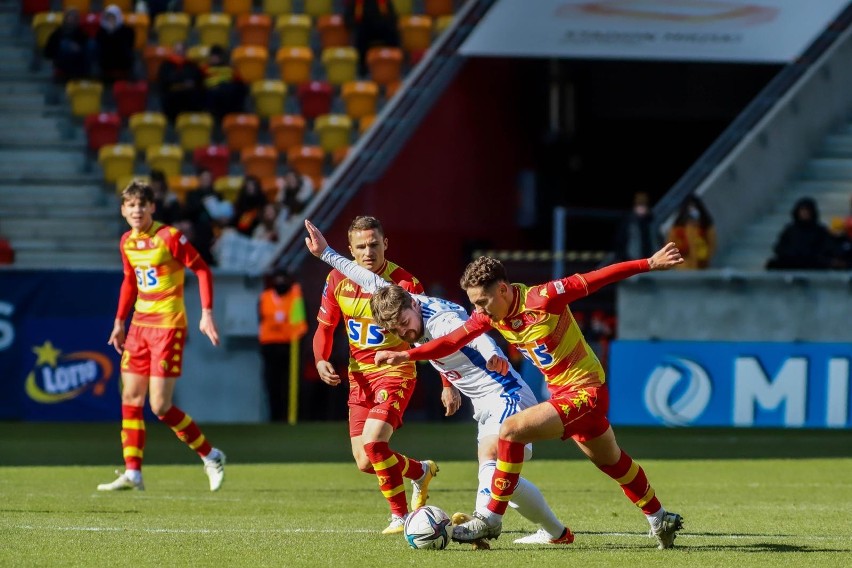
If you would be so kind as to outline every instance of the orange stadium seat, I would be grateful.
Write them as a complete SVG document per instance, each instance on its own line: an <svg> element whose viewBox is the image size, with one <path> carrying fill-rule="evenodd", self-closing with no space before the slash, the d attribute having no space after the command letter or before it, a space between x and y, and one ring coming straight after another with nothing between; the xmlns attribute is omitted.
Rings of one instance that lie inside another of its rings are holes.
<svg viewBox="0 0 852 568"><path fill-rule="evenodd" d="M274 147L266 145L259 145L241 150L241 160L245 175L251 175L260 178L274 177L276 173L278 157L278 152Z"/></svg>
<svg viewBox="0 0 852 568"><path fill-rule="evenodd" d="M183 152L180 146L165 144L164 145L152 146L147 149L145 154L146 158L146 163L151 170L160 170L167 176L173 176L180 175L183 156Z"/></svg>
<svg viewBox="0 0 852 568"><path fill-rule="evenodd" d="M190 18L188 14L174 12L167 12L156 15L154 22L154 28L157 34L157 41L159 45L170 47L177 43L186 43L189 34L190 24Z"/></svg>
<svg viewBox="0 0 852 568"><path fill-rule="evenodd" d="M253 100L255 113L261 117L267 118L271 116L283 114L287 88L283 81L277 80L261 80L251 84L251 93Z"/></svg>
<svg viewBox="0 0 852 568"><path fill-rule="evenodd" d="M316 182L322 179L322 173L324 158L324 153L321 147L315 146L301 146L290 149L287 154L287 164L299 173L310 177ZM315 187L319 188L319 184L315 182Z"/></svg>
<svg viewBox="0 0 852 568"><path fill-rule="evenodd" d="M359 122L359 134L362 135L372 126L376 119L376 115L369 115L361 118Z"/></svg>
<svg viewBox="0 0 852 568"><path fill-rule="evenodd" d="M343 17L339 13L320 16L317 23L317 28L319 35L321 48L326 49L332 47L345 47L350 45L350 39L349 32L345 25Z"/></svg>
<svg viewBox="0 0 852 568"><path fill-rule="evenodd" d="M36 41L36 45L39 51L43 51L52 32L61 25L63 18L63 12L44 12L34 15L31 26L35 35Z"/></svg>
<svg viewBox="0 0 852 568"><path fill-rule="evenodd" d="M212 0L182 0L182 11L193 16L198 16L202 14L206 14L212 12Z"/></svg>
<svg viewBox="0 0 852 568"><path fill-rule="evenodd" d="M350 152L351 148L350 146L344 146L334 150L332 153L332 166L336 167L342 163Z"/></svg>
<svg viewBox="0 0 852 568"><path fill-rule="evenodd" d="M230 161L230 151L228 147L223 145L211 145L209 146L196 148L193 152L193 164L197 169L200 168L208 169L215 180L228 174Z"/></svg>
<svg viewBox="0 0 852 568"><path fill-rule="evenodd" d="M127 176L132 174L135 160L135 151L131 145L121 144L109 145L101 147L98 153L98 160L103 170L104 180L109 183L115 183L122 176Z"/></svg>
<svg viewBox="0 0 852 568"><path fill-rule="evenodd" d="M399 48L375 47L368 50L367 57L367 62L370 74L372 80L381 85L386 85L395 81L399 81L401 77L403 55Z"/></svg>
<svg viewBox="0 0 852 568"><path fill-rule="evenodd" d="M72 115L82 117L92 114L99 113L101 108L101 98L103 90L103 84L97 81L79 80L81 81L69 81L66 86L66 93L70 102Z"/></svg>
<svg viewBox="0 0 852 568"><path fill-rule="evenodd" d="M399 25L401 37L401 45L404 50L409 52L426 50L431 43L432 37L432 18L428 16L415 15L403 16L399 18Z"/></svg>
<svg viewBox="0 0 852 568"><path fill-rule="evenodd" d="M297 95L300 102L301 114L307 119L312 120L320 115L329 113L331 108L333 93L332 87L329 83L320 81L313 81L299 86Z"/></svg>
<svg viewBox="0 0 852 568"><path fill-rule="evenodd" d="M113 94L116 104L118 114L123 118L127 118L136 113L144 112L147 107L147 103L149 88L147 81L116 81L113 86Z"/></svg>
<svg viewBox="0 0 852 568"><path fill-rule="evenodd" d="M148 42L148 35L150 27L150 19L147 13L129 12L124 15L124 23L134 30L134 48L138 51L143 51Z"/></svg>
<svg viewBox="0 0 852 568"><path fill-rule="evenodd" d="M148 147L162 145L164 141L167 124L166 116L159 112L140 112L132 115L129 120L129 125L134 141L134 145L137 150L145 151Z"/></svg>
<svg viewBox="0 0 852 568"><path fill-rule="evenodd" d="M128 13L132 12L136 4L135 0L103 0L102 7L104 8L111 4L116 6L124 13Z"/></svg>
<svg viewBox="0 0 852 568"><path fill-rule="evenodd" d="M266 14L243 14L237 17L237 27L240 38L240 45L252 45L266 47L269 45L272 25L272 20L270 16Z"/></svg>
<svg viewBox="0 0 852 568"><path fill-rule="evenodd" d="M302 84L311 80L311 69L313 58L312 51L306 47L283 47L278 50L276 58L282 80L287 84Z"/></svg>
<svg viewBox="0 0 852 568"><path fill-rule="evenodd" d="M393 98L403 85L403 80L398 80L393 82L392 82L385 85L385 93L388 98Z"/></svg>
<svg viewBox="0 0 852 568"><path fill-rule="evenodd" d="M235 16L242 14L250 13L252 10L252 0L222 0L222 12Z"/></svg>
<svg viewBox="0 0 852 568"><path fill-rule="evenodd" d="M258 134L260 123L258 116L254 114L236 113L228 114L223 118L222 127L226 137L226 143L229 149L233 151L241 151L244 147L256 146L258 143Z"/></svg>
<svg viewBox="0 0 852 568"><path fill-rule="evenodd" d="M434 23L434 31L436 36L442 34L453 22L454 16L450 15L446 15L435 18Z"/></svg>
<svg viewBox="0 0 852 568"><path fill-rule="evenodd" d="M195 24L199 39L199 43L210 46L218 45L227 49L230 45L230 34L232 22L231 16L219 13L210 13L206 14L201 14L196 17Z"/></svg>
<svg viewBox="0 0 852 568"><path fill-rule="evenodd" d="M423 0L424 5L423 10L425 14L434 18L447 15L452 15L454 12L453 0Z"/></svg>
<svg viewBox="0 0 852 568"><path fill-rule="evenodd" d="M327 78L328 82L334 85L341 85L346 82L353 81L357 78L357 69L358 55L356 50L351 47L333 47L322 50L322 62L325 68Z"/></svg>
<svg viewBox="0 0 852 568"><path fill-rule="evenodd" d="M250 83L261 80L265 77L269 55L266 47L252 46L241 46L235 48L232 53L232 61L234 66L244 81Z"/></svg>
<svg viewBox="0 0 852 568"><path fill-rule="evenodd" d="M309 16L302 14L284 14L277 17L275 27L280 39L280 46L309 46L311 27L311 20Z"/></svg>
<svg viewBox="0 0 852 568"><path fill-rule="evenodd" d="M342 147L349 146L351 141L352 125L352 120L347 115L337 114L325 114L316 118L314 129L317 134L319 145L325 152L331 153Z"/></svg>
<svg viewBox="0 0 852 568"><path fill-rule="evenodd" d="M158 45L147 45L143 52L143 59L145 63L147 80L151 83L157 83L158 79L158 74L160 66L165 59L172 53L171 48Z"/></svg>
<svg viewBox="0 0 852 568"><path fill-rule="evenodd" d="M293 13L293 5L292 0L263 0L261 7L261 11L272 16L276 16L287 13Z"/></svg>
<svg viewBox="0 0 852 568"><path fill-rule="evenodd" d="M197 44L186 49L186 58L199 65L206 64L210 53L210 45L201 44Z"/></svg>
<svg viewBox="0 0 852 568"><path fill-rule="evenodd" d="M121 129L121 117L116 113L99 113L87 116L84 123L84 127L87 137L87 142L88 148L94 151L98 151L102 146L117 144Z"/></svg>
<svg viewBox="0 0 852 568"><path fill-rule="evenodd" d="M341 94L343 100L346 108L346 114L353 119L360 119L365 116L376 114L378 95L378 85L371 81L352 81L343 84Z"/></svg>
<svg viewBox="0 0 852 568"><path fill-rule="evenodd" d="M210 146L213 126L213 118L211 114L204 112L188 112L186 113L179 113L176 118L175 128L178 134L180 146L186 151L192 151L199 147Z"/></svg>
<svg viewBox="0 0 852 568"><path fill-rule="evenodd" d="M334 13L333 0L304 0L304 12L309 16L315 19L323 15Z"/></svg>
<svg viewBox="0 0 852 568"><path fill-rule="evenodd" d="M91 9L91 0L62 0L62 10L66 11L70 9L75 9L81 13L88 13Z"/></svg>
<svg viewBox="0 0 852 568"><path fill-rule="evenodd" d="M270 118L269 122L269 126L272 137L273 144L279 152L286 154L291 148L303 145L306 126L305 119L300 115L278 115Z"/></svg>
<svg viewBox="0 0 852 568"><path fill-rule="evenodd" d="M186 199L186 194L199 188L200 185L198 177L191 175L173 175L167 177L168 188L175 193L180 203L185 203Z"/></svg>

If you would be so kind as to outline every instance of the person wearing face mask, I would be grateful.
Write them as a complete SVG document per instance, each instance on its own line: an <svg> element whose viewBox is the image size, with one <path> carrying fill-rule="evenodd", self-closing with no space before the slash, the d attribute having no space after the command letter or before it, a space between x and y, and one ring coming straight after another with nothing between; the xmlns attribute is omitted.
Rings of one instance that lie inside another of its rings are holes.
<svg viewBox="0 0 852 568"><path fill-rule="evenodd" d="M131 78L134 64L134 49L135 33L132 28L124 24L121 9L113 4L109 4L104 10L101 16L100 25L96 37L97 55L102 79L106 82L129 79Z"/></svg>
<svg viewBox="0 0 852 568"><path fill-rule="evenodd" d="M701 199L693 195L685 199L673 224L669 231L667 241L675 242L685 261L676 268L682 269L703 269L708 267L716 248L716 234L713 219Z"/></svg>
<svg viewBox="0 0 852 568"><path fill-rule="evenodd" d="M268 400L269 412L269 420L276 422L286 421L288 405L288 381L293 353L298 347L298 342L307 331L304 301L300 286L286 270L278 269L269 278L267 287L260 295L258 305L259 328L258 335L263 366L263 378Z"/></svg>

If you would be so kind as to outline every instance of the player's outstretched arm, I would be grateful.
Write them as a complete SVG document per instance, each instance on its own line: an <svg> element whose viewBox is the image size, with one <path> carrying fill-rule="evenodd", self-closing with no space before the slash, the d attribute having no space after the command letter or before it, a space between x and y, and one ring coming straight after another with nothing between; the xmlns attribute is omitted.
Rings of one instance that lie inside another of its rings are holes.
<svg viewBox="0 0 852 568"><path fill-rule="evenodd" d="M670 242L665 245L651 257L648 259L650 270L666 270L683 263L684 259L674 242Z"/></svg>
<svg viewBox="0 0 852 568"><path fill-rule="evenodd" d="M218 346L220 343L218 330L213 316L212 309L207 308L203 309L199 325L200 331L209 338L211 342L214 346Z"/></svg>
<svg viewBox="0 0 852 568"><path fill-rule="evenodd" d="M305 244L311 253L318 258L320 258L323 252L328 246L327 240L318 228L311 223L307 218L304 222L309 235L305 239Z"/></svg>
<svg viewBox="0 0 852 568"><path fill-rule="evenodd" d="M411 360L407 351L400 351L378 350L375 355L375 365L401 365Z"/></svg>

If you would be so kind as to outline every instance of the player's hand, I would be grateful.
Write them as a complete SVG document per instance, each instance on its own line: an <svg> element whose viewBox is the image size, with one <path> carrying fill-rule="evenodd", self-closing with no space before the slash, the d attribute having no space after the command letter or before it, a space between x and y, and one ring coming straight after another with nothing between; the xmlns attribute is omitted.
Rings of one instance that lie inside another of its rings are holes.
<svg viewBox="0 0 852 568"><path fill-rule="evenodd" d="M211 343L215 346L219 346L220 343L218 330L215 321L213 317L212 310L208 309L203 309L201 319L199 325L199 330L210 339Z"/></svg>
<svg viewBox="0 0 852 568"><path fill-rule="evenodd" d="M341 381L333 365L328 360L323 360L316 363L316 368L321 380L325 383L331 386L337 386Z"/></svg>
<svg viewBox="0 0 852 568"><path fill-rule="evenodd" d="M502 375L506 375L509 371L509 361L495 354L487 361L486 368L491 371L496 371Z"/></svg>
<svg viewBox="0 0 852 568"><path fill-rule="evenodd" d="M407 362L411 359L406 351L395 351L379 350L375 356L375 365L399 365Z"/></svg>
<svg viewBox="0 0 852 568"><path fill-rule="evenodd" d="M650 268L652 270L666 270L684 262L684 260L679 250L674 242L669 242L658 251L654 255L648 259Z"/></svg>
<svg viewBox="0 0 852 568"><path fill-rule="evenodd" d="M451 416L461 407L461 395L457 388L453 386L447 386L442 389L441 401L445 408L446 409L445 416Z"/></svg>
<svg viewBox="0 0 852 568"><path fill-rule="evenodd" d="M119 354L122 354L125 342L125 330L123 321L116 321L108 340L108 345L112 345Z"/></svg>
<svg viewBox="0 0 852 568"><path fill-rule="evenodd" d="M328 245L327 241L319 229L312 224L309 220L305 219L304 223L309 235L309 236L305 238L305 243L307 247L313 255L319 258Z"/></svg>

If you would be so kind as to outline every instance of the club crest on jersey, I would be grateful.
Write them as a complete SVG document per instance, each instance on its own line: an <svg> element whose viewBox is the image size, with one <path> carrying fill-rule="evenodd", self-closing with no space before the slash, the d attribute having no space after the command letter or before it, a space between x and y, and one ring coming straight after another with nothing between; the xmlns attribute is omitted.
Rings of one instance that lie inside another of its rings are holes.
<svg viewBox="0 0 852 568"><path fill-rule="evenodd" d="M523 324L522 320L516 319L512 319L510 323L512 329L516 329L520 328Z"/></svg>
<svg viewBox="0 0 852 568"><path fill-rule="evenodd" d="M375 399L377 403L382 403L388 400L389 396L387 391L383 389L376 394L376 398Z"/></svg>

